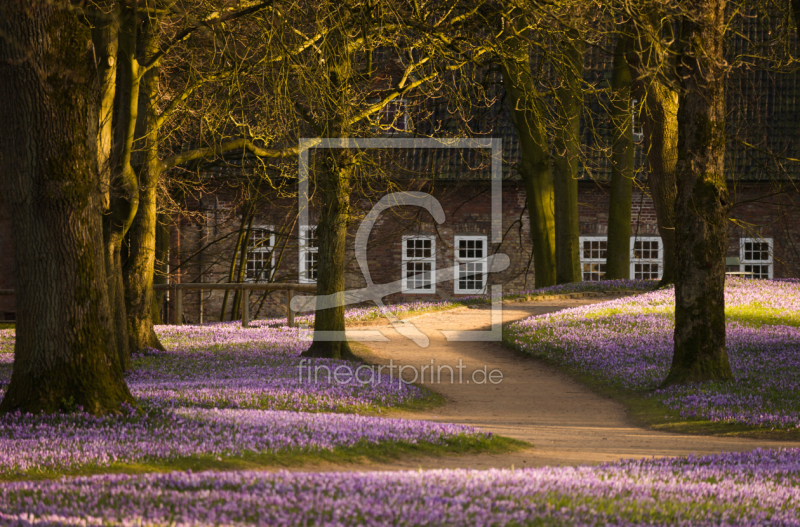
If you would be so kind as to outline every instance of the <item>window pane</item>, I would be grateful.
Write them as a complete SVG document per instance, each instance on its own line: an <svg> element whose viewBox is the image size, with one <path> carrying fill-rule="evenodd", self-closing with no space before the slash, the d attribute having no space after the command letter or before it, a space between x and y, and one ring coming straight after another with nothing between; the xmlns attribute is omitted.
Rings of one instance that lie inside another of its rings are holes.
<svg viewBox="0 0 800 527"><path fill-rule="evenodd" d="M306 275L309 279L316 280L317 278L317 269L318 253L316 252L307 251L305 254L305 263Z"/></svg>
<svg viewBox="0 0 800 527"><path fill-rule="evenodd" d="M306 231L306 246L310 248L317 248L318 246L317 231L317 227L309 227Z"/></svg>

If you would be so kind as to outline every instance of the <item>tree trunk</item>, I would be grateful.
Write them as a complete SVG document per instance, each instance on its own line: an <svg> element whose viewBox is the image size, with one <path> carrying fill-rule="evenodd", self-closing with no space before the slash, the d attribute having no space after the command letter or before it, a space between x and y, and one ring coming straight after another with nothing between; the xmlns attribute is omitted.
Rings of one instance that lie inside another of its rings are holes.
<svg viewBox="0 0 800 527"><path fill-rule="evenodd" d="M113 311L115 324L115 338L122 368L126 370L130 368L131 353L125 299L124 281L122 275L121 252L124 238L134 219L139 205L139 183L131 163L133 152L133 142L138 114L140 78L140 70L136 54L138 12L134 3L131 7L124 7L120 18L116 99L117 110L114 114L113 124L115 137L112 159L117 164L112 166L110 188L110 206L103 219L106 263L109 297Z"/></svg>
<svg viewBox="0 0 800 527"><path fill-rule="evenodd" d="M255 216L253 208L248 206L248 217L247 228L244 234L243 241L240 248L238 275L236 281L238 283L244 283L246 275L247 254L250 244L253 223ZM236 320L241 314L241 304L243 297L241 290L235 290L231 314L231 320Z"/></svg>
<svg viewBox="0 0 800 527"><path fill-rule="evenodd" d="M681 49L678 58L678 71L682 90L678 118L678 145L676 223L676 266L674 354L672 367L662 386L684 383L733 379L725 347L725 316L724 307L725 259L728 243L728 218L730 207L724 170L725 135L724 72L723 43L725 0L705 0L701 2L683 2Z"/></svg>
<svg viewBox="0 0 800 527"><path fill-rule="evenodd" d="M149 348L164 349L154 330L152 313L154 299L153 284L156 251L157 187L162 168L158 153L158 116L156 104L159 94L159 68L155 66L145 73L140 82L139 97L138 123L136 133L140 162L136 163L139 167L138 174L139 202L136 214L128 231L128 255L123 269L125 304L127 314L128 350L135 351ZM151 20L143 24L139 41L140 54L148 58L158 51L155 22Z"/></svg>
<svg viewBox="0 0 800 527"><path fill-rule="evenodd" d="M633 81L627 55L632 51L632 39L628 34L620 33L615 47L611 85L612 89L611 106L611 115L613 139L611 161L611 181L608 226L607 247L606 279L630 279L630 267L631 205L634 171L634 149L632 124L631 89Z"/></svg>
<svg viewBox="0 0 800 527"><path fill-rule="evenodd" d="M529 48L520 38L511 33L504 33L502 45L505 56L503 62L503 79L510 116L517 132L520 145L520 157L519 172L524 185L530 222L530 233L533 252L534 280L536 288L556 285L555 229L553 176L550 165L551 160L545 127L546 108L530 70ZM520 22L517 27L525 27Z"/></svg>
<svg viewBox="0 0 800 527"><path fill-rule="evenodd" d="M676 264L675 255L675 203L677 196L676 170L678 155L678 108L679 102L678 93L665 84L654 81L647 86L647 92L643 99L645 103L642 113L642 120L644 136L644 145L647 153L648 175L648 185L653 201L664 254L661 286L675 283Z"/></svg>
<svg viewBox="0 0 800 527"><path fill-rule="evenodd" d="M170 242L169 228L168 226L170 219L166 213L161 212L156 214L155 235L155 258L153 284L168 284L168 266ZM154 292L152 299L152 308L151 312L152 324L156 325L164 323L162 312L165 292Z"/></svg>
<svg viewBox="0 0 800 527"><path fill-rule="evenodd" d="M644 146L647 158L648 187L653 201L664 254L662 274L660 286L673 284L675 280L675 201L677 197L676 169L678 157L678 117L679 95L672 85L676 81L674 60L676 39L671 23L665 23L662 13L655 11L649 15L650 29L640 36L637 44L636 91L642 106L640 113L644 136Z"/></svg>
<svg viewBox="0 0 800 527"><path fill-rule="evenodd" d="M345 287L344 270L346 235L350 211L350 184L353 168L351 154L345 150L340 151L332 150L325 153L325 160L317 164L320 174L320 192L323 201L317 231L319 246L318 252L317 295L340 294L343 300ZM344 305L328 309L315 311L314 340L310 348L301 356L340 359L351 359L355 358L346 340L330 340L318 338L318 332L338 332L343 336L345 331L344 316Z"/></svg>
<svg viewBox="0 0 800 527"><path fill-rule="evenodd" d="M131 363L126 312L125 299L125 292L123 280L121 256L122 233L115 230L108 220L111 215L105 215L104 220L104 248L109 304L114 323L114 335L116 347L119 357L119 364L123 372L131 369ZM112 206L115 201L112 197Z"/></svg>
<svg viewBox="0 0 800 527"><path fill-rule="evenodd" d="M2 173L13 228L17 324L14 364L10 385L0 406L1 411L51 412L77 404L94 414L118 411L122 402L134 402L122 376L115 341L107 288L101 215L103 199L97 162L98 113L97 74L89 29L72 13L48 3L5 2L0 8L0 120L2 127Z"/></svg>
<svg viewBox="0 0 800 527"><path fill-rule="evenodd" d="M569 30L570 40L562 42L562 60L560 65L561 83L557 90L556 110L558 121L554 141L554 181L557 284L581 281L582 277L580 266L578 210L578 173L580 157L580 121L582 106L582 93L583 59L585 44L576 30Z"/></svg>
<svg viewBox="0 0 800 527"><path fill-rule="evenodd" d="M355 175L356 157L348 148L319 151L315 164L317 176L317 187L322 199L319 222L317 228L318 244L317 295L338 294L344 300L345 282L345 252L347 229L350 218L350 204L351 178ZM351 132L349 121L352 112L353 80L353 56L349 46L350 36L344 32L344 19L335 20L340 14L332 10L331 19L336 26L322 51L326 59L327 92L321 97L322 119L318 126L322 136L332 138L348 138ZM344 305L315 312L314 338L311 347L301 356L340 359L355 359L345 338ZM330 340L324 337L325 333L339 335L339 339Z"/></svg>
<svg viewBox="0 0 800 527"><path fill-rule="evenodd" d="M236 244L232 253L232 258L229 271L228 283L233 283L235 279L236 266L240 249L243 243L247 243L244 238L246 227L246 222L244 213L243 213L237 240ZM227 308L229 296L229 290L226 289L223 295L223 299L220 314L220 321L223 322L227 319Z"/></svg>

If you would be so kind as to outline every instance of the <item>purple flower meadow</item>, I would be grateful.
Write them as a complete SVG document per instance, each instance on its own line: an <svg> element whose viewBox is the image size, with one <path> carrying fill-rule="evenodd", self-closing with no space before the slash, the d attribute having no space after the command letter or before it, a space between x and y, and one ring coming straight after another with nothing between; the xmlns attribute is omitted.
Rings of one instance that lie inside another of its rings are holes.
<svg viewBox="0 0 800 527"><path fill-rule="evenodd" d="M350 473L178 472L137 476L108 475L6 484L0 496L0 523L10 525L118 524L123 525L278 525L282 526L353 525L711 525L800 525L800 448L723 454L700 457L633 460L599 466L559 467L513 470L450 470Z"/></svg>
<svg viewBox="0 0 800 527"><path fill-rule="evenodd" d="M318 451L367 444L389 442L441 444L462 434L474 437L490 437L471 427L449 424L354 415L275 411L186 408L162 412L152 411L142 416L130 407L122 416L106 416L96 417L80 412L66 414L36 415L15 413L0 417L0 474L7 475L75 470L87 467L101 467L123 462L166 461L190 457L225 457L291 451Z"/></svg>
<svg viewBox="0 0 800 527"><path fill-rule="evenodd" d="M726 285L727 345L729 358L735 377L735 382L679 386L656 391L653 396L683 417L764 427L800 428L800 287L797 281L780 281L729 279ZM665 378L672 360L674 320L674 289L665 289L641 295L530 318L510 325L507 341L525 352L577 369L622 389L635 391L652 390Z"/></svg>
<svg viewBox="0 0 800 527"><path fill-rule="evenodd" d="M241 408L338 412L355 412L372 411L425 399L425 393L416 386L405 384L392 375L378 375L367 369L357 370L358 366L350 362L330 359L303 360L299 356L310 344L311 331L297 328L272 327L269 321L257 321L252 328L244 329L236 323L211 324L198 326L157 326L156 330L163 344L172 351L162 352L151 350L133 357L134 370L126 377L132 392L141 402L160 406L197 406L209 408ZM346 382L334 382L332 375L338 368L352 372L352 379Z"/></svg>
<svg viewBox="0 0 800 527"><path fill-rule="evenodd" d="M56 472L123 463L168 461L188 457L224 457L263 453L331 450L361 444L398 443L442 443L462 436L482 440L491 437L469 426L319 412L358 412L395 406L427 397L420 388L401 382L398 378L368 370L359 371L353 362L333 360L306 361L301 371L299 354L310 344L310 331L296 328L276 328L264 323L246 330L234 323L195 326L161 326L156 329L165 346L179 351L148 350L133 357L133 370L127 374L127 382L142 411L127 409L124 415L95 417L80 411L66 414L40 415L11 414L0 417L0 475ZM0 383L9 382L13 355L3 352L0 356ZM359 375L340 383L328 373L341 368ZM326 367L318 374L310 368Z"/></svg>

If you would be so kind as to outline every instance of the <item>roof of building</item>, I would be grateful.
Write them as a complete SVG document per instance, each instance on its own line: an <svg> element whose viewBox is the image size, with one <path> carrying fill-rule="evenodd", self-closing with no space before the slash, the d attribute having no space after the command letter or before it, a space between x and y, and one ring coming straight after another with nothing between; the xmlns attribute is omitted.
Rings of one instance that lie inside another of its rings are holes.
<svg viewBox="0 0 800 527"><path fill-rule="evenodd" d="M732 66L726 84L727 134L726 170L729 180L748 181L800 178L800 69L781 65L781 57L772 50L773 57L763 58L764 45L775 41L776 20L743 17L733 25L726 42L726 58ZM604 182L610 180L610 164L611 124L607 109L607 95L601 91L610 83L613 42L600 46L594 46L585 54L584 83L601 89L586 97L581 126L582 146L581 179ZM417 149L388 156L392 161L392 169L405 178L422 178L483 180L490 178L490 151L433 149ZM518 179L519 143L505 103L501 77L496 74L493 87L494 104L479 109L468 124L473 136L500 138L503 142L503 178ZM449 126L448 121L454 119L445 100L424 109L430 115L407 131L393 132L398 136L437 136L456 131L457 126ZM646 167L646 156L640 140L635 147L637 177L644 178ZM787 50L800 49L794 31L782 36Z"/></svg>

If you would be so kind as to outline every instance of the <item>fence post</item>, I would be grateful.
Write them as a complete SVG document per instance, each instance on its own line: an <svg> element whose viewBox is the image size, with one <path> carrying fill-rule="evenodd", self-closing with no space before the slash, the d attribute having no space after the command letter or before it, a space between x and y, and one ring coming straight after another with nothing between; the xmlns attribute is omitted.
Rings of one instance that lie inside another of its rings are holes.
<svg viewBox="0 0 800 527"><path fill-rule="evenodd" d="M250 289L245 286L242 286L242 293L241 297L242 305L242 328L249 328L249 299Z"/></svg>
<svg viewBox="0 0 800 527"><path fill-rule="evenodd" d="M176 294L175 305L175 325L182 326L182 289L176 284L175 290Z"/></svg>
<svg viewBox="0 0 800 527"><path fill-rule="evenodd" d="M288 327L294 327L294 312L291 307L291 303L293 291L291 289L287 289L287 323Z"/></svg>

